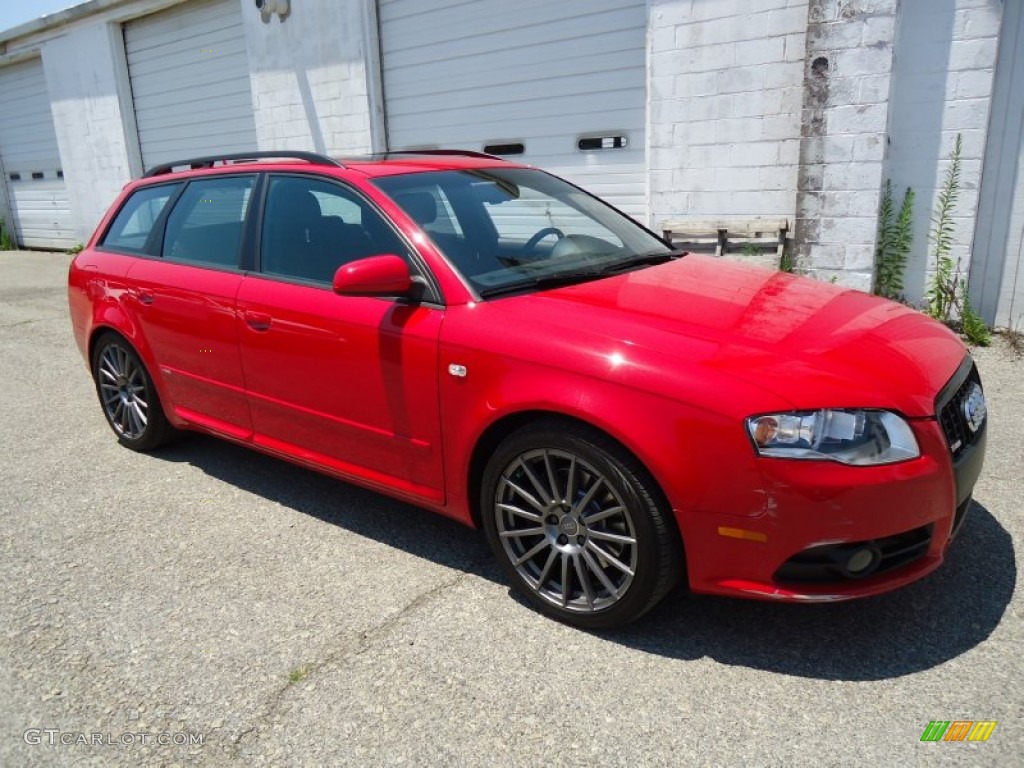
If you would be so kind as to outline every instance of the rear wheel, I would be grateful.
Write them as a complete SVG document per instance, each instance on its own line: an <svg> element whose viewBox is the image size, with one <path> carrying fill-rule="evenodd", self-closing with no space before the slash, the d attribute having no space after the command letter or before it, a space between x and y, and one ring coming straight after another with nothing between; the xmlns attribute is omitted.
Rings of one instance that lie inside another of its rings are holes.
<svg viewBox="0 0 1024 768"><path fill-rule="evenodd" d="M107 332L96 342L92 360L92 370L97 393L106 418L122 445L137 451L148 451L167 443L177 432L167 420L151 377L135 350L121 336Z"/></svg>
<svg viewBox="0 0 1024 768"><path fill-rule="evenodd" d="M633 621L656 604L681 579L681 546L669 511L649 473L626 449L600 432L573 423L545 422L519 429L498 446L484 473L481 502L483 529L511 583L541 612L567 623L588 628L607 628Z"/></svg>

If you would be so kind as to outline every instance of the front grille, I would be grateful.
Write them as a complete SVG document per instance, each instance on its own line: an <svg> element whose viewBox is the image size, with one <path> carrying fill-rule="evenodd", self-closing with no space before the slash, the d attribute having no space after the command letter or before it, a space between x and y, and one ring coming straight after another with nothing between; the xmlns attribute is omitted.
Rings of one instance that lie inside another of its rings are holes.
<svg viewBox="0 0 1024 768"><path fill-rule="evenodd" d="M913 530L880 539L815 547L803 551L786 561L776 572L774 578L778 582L793 582L806 583L848 581L881 574L909 564L927 554L932 539L933 525L929 524ZM853 554L866 549L871 550L876 558L875 565L862 573L850 574L844 566Z"/></svg>
<svg viewBox="0 0 1024 768"><path fill-rule="evenodd" d="M940 393L936 406L940 424L954 460L978 440L985 428L985 424L976 432L972 431L967 424L963 411L963 403L972 384L981 385L980 377L973 361L969 361L969 368L965 376L962 370L957 373Z"/></svg>

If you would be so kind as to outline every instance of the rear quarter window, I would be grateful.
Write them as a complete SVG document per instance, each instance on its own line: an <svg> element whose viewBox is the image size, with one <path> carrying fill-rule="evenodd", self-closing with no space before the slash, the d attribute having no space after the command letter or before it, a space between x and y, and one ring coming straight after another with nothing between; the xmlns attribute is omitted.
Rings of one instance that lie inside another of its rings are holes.
<svg viewBox="0 0 1024 768"><path fill-rule="evenodd" d="M124 203L108 229L100 245L112 250L140 253L146 252L146 245L154 226L170 200L177 192L182 184L176 183L142 188L133 193Z"/></svg>

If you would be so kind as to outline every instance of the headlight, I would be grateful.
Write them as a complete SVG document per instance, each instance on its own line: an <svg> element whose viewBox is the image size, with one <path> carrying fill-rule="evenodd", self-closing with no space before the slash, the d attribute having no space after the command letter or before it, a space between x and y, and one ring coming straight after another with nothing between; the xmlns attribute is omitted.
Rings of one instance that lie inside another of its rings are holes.
<svg viewBox="0 0 1024 768"><path fill-rule="evenodd" d="M910 426L899 416L891 412L878 410L825 409L814 411L802 411L754 416L746 420L747 430L760 456L796 459L829 460L851 465L874 465L898 462L919 457L921 452Z"/></svg>

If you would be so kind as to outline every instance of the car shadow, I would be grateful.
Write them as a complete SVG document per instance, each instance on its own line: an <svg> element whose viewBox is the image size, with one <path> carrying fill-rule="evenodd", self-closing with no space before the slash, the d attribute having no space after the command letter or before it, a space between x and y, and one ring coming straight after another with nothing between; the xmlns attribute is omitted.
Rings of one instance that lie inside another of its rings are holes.
<svg viewBox="0 0 1024 768"><path fill-rule="evenodd" d="M1011 536L985 508L975 501L942 567L921 581L889 594L844 603L803 605L693 595L678 589L641 620L623 629L594 633L603 639L652 654L684 660L710 657L721 663L816 679L859 681L892 678L928 669L961 655L986 639L997 627L1015 590L1016 564ZM454 521L230 443L197 434L153 455L162 460L188 463L214 477L269 500L424 559L504 585L503 579L481 534Z"/></svg>

